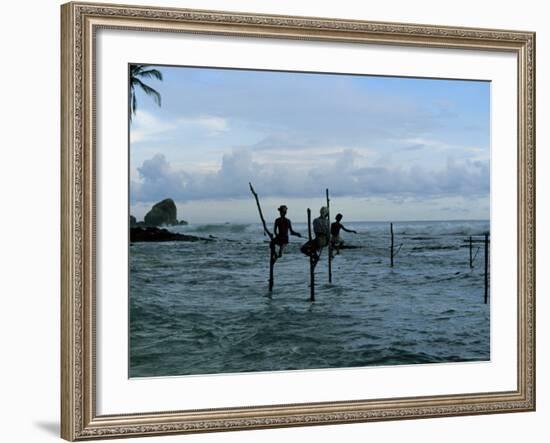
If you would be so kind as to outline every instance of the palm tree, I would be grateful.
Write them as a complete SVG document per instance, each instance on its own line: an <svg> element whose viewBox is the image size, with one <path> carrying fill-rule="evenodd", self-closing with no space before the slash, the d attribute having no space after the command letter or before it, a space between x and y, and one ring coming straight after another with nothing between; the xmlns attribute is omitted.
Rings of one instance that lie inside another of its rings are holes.
<svg viewBox="0 0 550 443"><path fill-rule="evenodd" d="M148 95L152 97L159 107L161 105L161 97L160 93L143 82L142 79L151 78L155 78L161 81L163 80L163 75L158 69L150 69L149 65L137 64L132 64L130 67L130 101L129 105L131 110L130 115L130 120L132 119L132 115L136 114L137 105L136 94L136 87L140 88Z"/></svg>

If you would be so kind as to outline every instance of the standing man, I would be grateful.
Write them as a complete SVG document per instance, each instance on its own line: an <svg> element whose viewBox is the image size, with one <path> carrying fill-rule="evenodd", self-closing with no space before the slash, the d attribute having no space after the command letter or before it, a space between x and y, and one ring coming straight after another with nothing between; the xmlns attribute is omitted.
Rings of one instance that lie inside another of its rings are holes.
<svg viewBox="0 0 550 443"><path fill-rule="evenodd" d="M275 236L272 241L274 245L278 245L279 247L278 258L282 257L283 252L284 248L289 242L289 233L294 236L301 237L301 234L293 230L290 219L286 218L286 214L288 209L286 205L281 205L278 209L280 217L275 220L274 227L274 232Z"/></svg>

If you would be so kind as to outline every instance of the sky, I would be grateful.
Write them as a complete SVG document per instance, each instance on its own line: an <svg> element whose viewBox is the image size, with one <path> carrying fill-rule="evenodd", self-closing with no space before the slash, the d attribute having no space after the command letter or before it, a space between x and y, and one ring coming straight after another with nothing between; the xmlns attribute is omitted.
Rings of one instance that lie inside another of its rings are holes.
<svg viewBox="0 0 550 443"><path fill-rule="evenodd" d="M282 204L289 206L289 218L304 222L308 206L316 213L324 201L326 187L331 191L331 211L342 212L347 221L460 220L489 218L490 154L490 82L480 81L429 79L357 75L153 66L162 72L164 80L144 79L162 95L161 107L141 91L137 91L137 112L130 122L130 212L140 220L153 204L165 198L171 198L176 202L179 218L195 223L238 222L259 222L256 206L247 184L251 181L259 195L267 218L276 217L276 208Z"/></svg>

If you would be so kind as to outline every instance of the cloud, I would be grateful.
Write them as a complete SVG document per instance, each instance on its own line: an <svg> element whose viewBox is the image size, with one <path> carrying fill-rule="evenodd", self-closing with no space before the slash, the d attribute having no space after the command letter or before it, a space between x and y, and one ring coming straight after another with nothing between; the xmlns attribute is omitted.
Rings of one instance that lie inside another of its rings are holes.
<svg viewBox="0 0 550 443"><path fill-rule="evenodd" d="M370 168L360 168L353 171L353 176L358 180L356 189L363 190L366 194L387 195L409 195L422 197L429 196L460 196L469 197L483 195L488 195L490 182L489 175L489 162L473 161L469 160L457 161L449 157L444 168L435 170L431 170L418 165L407 168L402 167L396 168L386 168L382 167Z"/></svg>
<svg viewBox="0 0 550 443"><path fill-rule="evenodd" d="M212 134L215 134L220 132L224 132L229 130L229 125L227 119L221 117L213 116L198 116L200 117L187 118L183 117L176 120L178 125L186 126L191 127L196 127L204 129Z"/></svg>
<svg viewBox="0 0 550 443"><path fill-rule="evenodd" d="M202 115L194 117L182 117L160 118L151 113L146 111L138 110L132 121L130 129L130 137L132 143L137 143L151 141L157 142L163 138L171 135L175 135L181 131L189 133L191 131L204 131L209 135L215 135L229 130L229 124L227 119L218 116L206 115Z"/></svg>
<svg viewBox="0 0 550 443"><path fill-rule="evenodd" d="M149 112L138 110L133 118L130 128L130 138L132 143L137 143L149 140L154 139L159 135L175 129L176 125L172 122L159 119Z"/></svg>
<svg viewBox="0 0 550 443"><path fill-rule="evenodd" d="M148 203L168 196L182 202L210 199L249 198L248 182L252 181L263 196L308 198L319 195L328 186L334 196L361 197L378 196L395 201L412 198L489 196L489 117L488 108L489 88L476 82L445 81L373 77L180 68L163 67L165 75L162 109L145 100L131 126L132 201ZM464 127L476 123L482 130L465 131Z"/></svg>
<svg viewBox="0 0 550 443"><path fill-rule="evenodd" d="M179 201L214 199L235 199L249 197L248 182L253 182L256 188L263 196L307 198L320 195L327 186L333 195L357 197L380 196L387 198L411 197L418 198L462 196L468 198L489 195L489 161L471 160L457 160L449 156L444 167L432 168L416 164L395 166L364 166L364 162L357 162L362 156L353 149L342 149L329 161L316 165L258 161L251 150L236 150L223 156L217 171L190 172L174 168L163 154L157 154L144 162L138 169L140 180L131 182L131 197L133 202L151 202L169 197Z"/></svg>
<svg viewBox="0 0 550 443"><path fill-rule="evenodd" d="M131 195L133 201L144 201L146 202L159 200L174 194L179 196L187 181L187 175L184 171L174 170L166 159L163 154L157 154L150 159L143 162L142 166L138 168L138 171L141 181L131 181Z"/></svg>
<svg viewBox="0 0 550 443"><path fill-rule="evenodd" d="M258 137L248 145L256 150L276 150L283 146L314 149L320 145L341 145L356 147L392 137L412 137L439 128L440 121L428 99L419 100L413 95L403 93L402 83L409 80L386 78L382 80L369 77L271 72L176 69L166 71L174 76L174 87L168 92L162 111L169 115L183 117L185 122L191 121L198 116L212 116L229 121L242 132L253 133ZM225 123L210 121L217 131L225 130Z"/></svg>
<svg viewBox="0 0 550 443"><path fill-rule="evenodd" d="M414 143L416 144L411 144L398 148L402 151L417 151L422 150L426 148L426 145L419 143Z"/></svg>

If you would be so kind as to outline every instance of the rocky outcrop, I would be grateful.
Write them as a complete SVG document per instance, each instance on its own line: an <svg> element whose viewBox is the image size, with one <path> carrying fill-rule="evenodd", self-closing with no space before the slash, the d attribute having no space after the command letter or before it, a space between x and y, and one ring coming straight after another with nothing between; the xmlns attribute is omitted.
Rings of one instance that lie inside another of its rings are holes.
<svg viewBox="0 0 550 443"><path fill-rule="evenodd" d="M194 236L171 232L166 229L151 227L132 227L130 230L130 243L141 242L156 242L179 241L195 242L198 241L214 241L213 239Z"/></svg>
<svg viewBox="0 0 550 443"><path fill-rule="evenodd" d="M169 226L178 224L177 217L177 210L174 201L171 199L165 199L155 204L149 212L145 215L144 219L144 223L148 226L158 226L165 225Z"/></svg>
<svg viewBox="0 0 550 443"><path fill-rule="evenodd" d="M177 209L173 200L169 198L155 204L149 212L145 215L144 220L138 222L134 216L130 215L130 227L154 227L165 226L188 225L188 222L184 220L177 221Z"/></svg>

